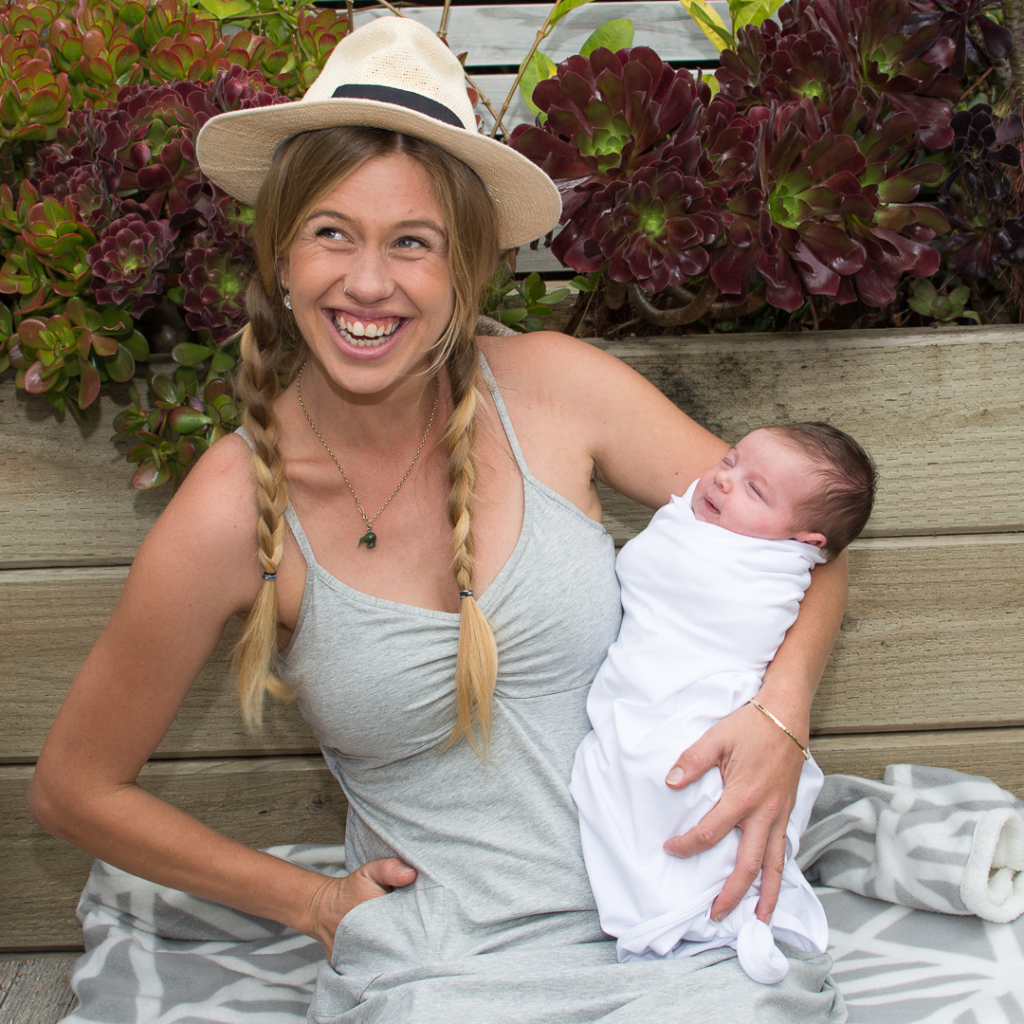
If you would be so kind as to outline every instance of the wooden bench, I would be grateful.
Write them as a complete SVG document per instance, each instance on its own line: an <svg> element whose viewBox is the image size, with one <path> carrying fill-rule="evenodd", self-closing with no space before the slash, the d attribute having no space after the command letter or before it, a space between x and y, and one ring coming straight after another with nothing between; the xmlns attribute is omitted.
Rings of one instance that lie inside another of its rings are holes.
<svg viewBox="0 0 1024 1024"><path fill-rule="evenodd" d="M639 339L599 344L639 369L681 407L722 436L734 440L756 424L826 418L857 436L878 461L882 479L875 516L852 551L850 606L813 713L814 750L823 769L878 777L889 762L931 763L987 775L1024 797L1024 622L1020 581L1024 576L1024 447L1021 418L1024 344L1017 326L955 330ZM138 545L170 494L131 492L128 466L108 442L113 416L127 401L123 391L104 398L87 424L55 423L48 407L0 383L0 690L4 713L0 726L0 950L18 957L0 962L0 1021L53 1021L68 1005L55 982L35 981L67 972L61 960L23 960L30 954L74 950L82 945L74 910L91 858L44 834L27 816L26 796L37 752L71 679L109 616ZM333 842L344 834L345 803L295 706L272 702L263 734L253 739L241 725L227 668L230 634L217 649L141 779L144 785L236 839L256 845L301 841ZM715 58L676 0L593 4L570 14L542 48L557 60L575 51L598 23L610 17L633 17L637 38L673 60ZM451 9L447 35L454 51L470 50L469 68L493 101L506 94L486 68L519 63L548 8L547 4ZM608 494L606 523L620 543L640 530L651 513ZM18 1008L35 989L48 1001L26 1013ZM529 269L551 258L524 251L519 268ZM439 21L437 9L411 13L429 24ZM508 118L511 126L528 117L524 109Z"/></svg>

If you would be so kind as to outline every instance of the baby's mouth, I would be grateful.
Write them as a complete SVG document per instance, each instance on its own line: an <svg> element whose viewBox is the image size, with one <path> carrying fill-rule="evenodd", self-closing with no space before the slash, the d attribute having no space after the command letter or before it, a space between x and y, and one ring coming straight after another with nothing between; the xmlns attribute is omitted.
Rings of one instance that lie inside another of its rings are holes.
<svg viewBox="0 0 1024 1024"><path fill-rule="evenodd" d="M713 514L717 515L720 514L720 511L716 505L705 495L704 501L708 507L709 507Z"/></svg>
<svg viewBox="0 0 1024 1024"><path fill-rule="evenodd" d="M350 344L357 347L377 347L383 344L403 322L403 317L387 317L378 319L356 318L334 309L331 313L331 322L342 337Z"/></svg>

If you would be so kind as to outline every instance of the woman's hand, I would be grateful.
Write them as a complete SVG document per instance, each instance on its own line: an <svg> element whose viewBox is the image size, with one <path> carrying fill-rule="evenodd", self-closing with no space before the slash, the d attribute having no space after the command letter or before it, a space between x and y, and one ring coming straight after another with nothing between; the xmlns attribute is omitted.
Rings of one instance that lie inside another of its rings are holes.
<svg viewBox="0 0 1024 1024"><path fill-rule="evenodd" d="M758 875L762 871L760 894L756 910L757 917L767 923L777 903L785 860L787 823L794 804L804 758L793 740L755 708L745 704L712 728L680 755L665 781L673 789L682 789L716 766L721 770L725 788L717 804L686 834L668 839L663 848L673 856L688 857L712 848L736 826L742 830L736 866L710 908L713 920L721 920L738 905Z"/></svg>
<svg viewBox="0 0 1024 1024"><path fill-rule="evenodd" d="M367 862L350 874L340 878L325 878L323 884L316 890L310 904L309 913L311 925L307 933L316 938L325 948L328 958L332 957L335 935L340 923L346 914L360 904L412 883L416 877L416 871L395 858L387 858Z"/></svg>

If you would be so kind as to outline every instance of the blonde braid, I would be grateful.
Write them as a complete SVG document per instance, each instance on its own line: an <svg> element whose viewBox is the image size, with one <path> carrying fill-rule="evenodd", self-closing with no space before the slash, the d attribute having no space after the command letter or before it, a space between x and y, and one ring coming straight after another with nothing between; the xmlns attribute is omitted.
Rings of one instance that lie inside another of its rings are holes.
<svg viewBox="0 0 1024 1024"><path fill-rule="evenodd" d="M452 572L459 591L472 591L474 552L472 528L476 466L473 456L478 398L479 352L474 340L447 363L454 407L446 429L444 440L449 453L448 471L449 483L448 513L452 528ZM456 696L457 722L446 746L451 746L463 735L480 757L485 757L490 737L492 697L497 675L497 647L490 624L472 595L461 598L461 616L456 666ZM478 747L474 727L479 722L481 742Z"/></svg>
<svg viewBox="0 0 1024 1024"><path fill-rule="evenodd" d="M285 521L284 515L289 499L283 461L278 446L280 426L273 406L280 388L274 367L276 350L261 349L257 337L257 326L264 317L257 315L243 331L240 346L242 360L236 378L236 391L244 406L243 425L252 443L251 467L255 481L259 516L257 531L259 549L258 556L264 573L275 576L283 553ZM250 729L258 730L262 722L262 705L264 690L282 699L294 698L294 690L282 683L278 676L277 651L278 609L276 582L264 578L246 621L243 633L233 652L233 664L236 674L243 719ZM269 305L260 285L254 281L246 301L251 312Z"/></svg>

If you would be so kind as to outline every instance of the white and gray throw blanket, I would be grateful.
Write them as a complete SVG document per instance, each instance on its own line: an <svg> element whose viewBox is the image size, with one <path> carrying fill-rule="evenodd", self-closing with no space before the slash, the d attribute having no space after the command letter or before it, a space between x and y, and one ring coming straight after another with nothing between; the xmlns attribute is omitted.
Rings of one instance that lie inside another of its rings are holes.
<svg viewBox="0 0 1024 1024"><path fill-rule="evenodd" d="M1024 914L1024 803L988 779L944 769L903 764L888 766L881 782L846 775L828 775L802 839L798 861L809 881L917 909L957 915L976 915L991 922L1008 923Z"/></svg>
<svg viewBox="0 0 1024 1024"><path fill-rule="evenodd" d="M828 776L803 842L801 862L808 876L829 887L819 891L829 919L835 978L847 1001L852 1024L1019 1024L1024 1020L1024 916L1002 925L1024 911L1024 805L988 780L941 769L891 765L881 783L845 776ZM82 1005L65 1021L76 1024L304 1024L322 950L318 943L282 926L151 884L97 861L78 907L87 948L71 979ZM343 846L285 846L268 851L328 875L345 873ZM989 918L942 916L925 910Z"/></svg>

